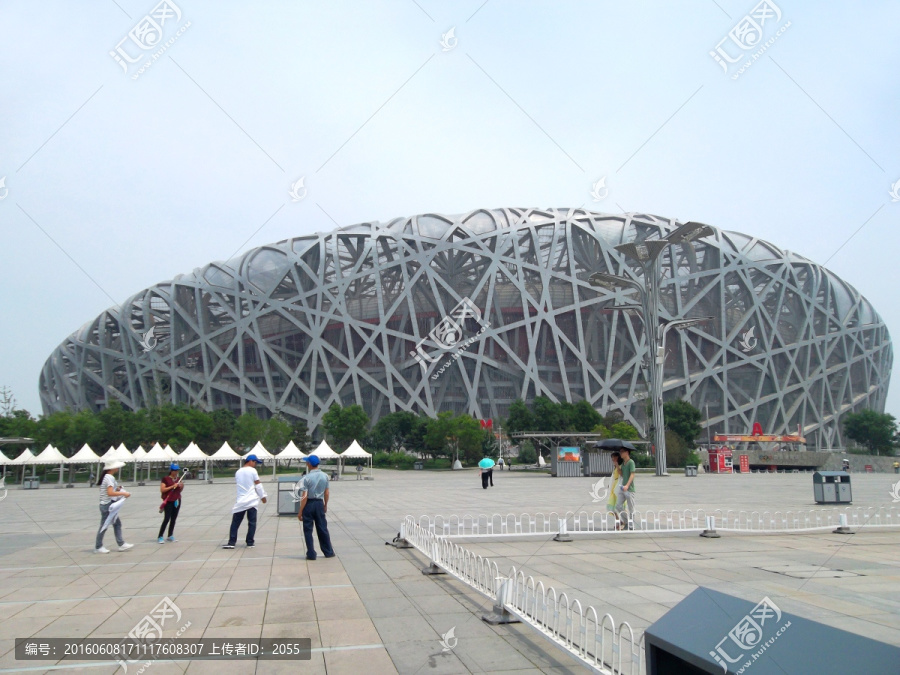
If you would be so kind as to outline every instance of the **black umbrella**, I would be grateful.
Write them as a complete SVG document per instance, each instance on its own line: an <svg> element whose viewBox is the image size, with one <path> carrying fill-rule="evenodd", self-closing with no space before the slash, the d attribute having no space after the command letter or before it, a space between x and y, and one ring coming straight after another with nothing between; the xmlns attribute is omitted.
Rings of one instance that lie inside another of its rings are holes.
<svg viewBox="0 0 900 675"><path fill-rule="evenodd" d="M596 447L607 450L617 450L626 449L632 451L636 451L635 447L631 442L618 439L605 439L600 441L596 445Z"/></svg>

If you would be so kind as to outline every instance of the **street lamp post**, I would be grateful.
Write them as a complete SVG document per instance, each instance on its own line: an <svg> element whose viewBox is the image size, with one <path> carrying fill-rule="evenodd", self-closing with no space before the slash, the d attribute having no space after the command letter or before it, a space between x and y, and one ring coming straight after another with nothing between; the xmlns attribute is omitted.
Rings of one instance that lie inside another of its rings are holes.
<svg viewBox="0 0 900 675"><path fill-rule="evenodd" d="M687 222L661 239L622 244L615 247L618 252L638 263L642 269L644 282L643 286L630 279L597 272L589 278L593 285L609 288L616 284L637 289L640 293L649 355L649 386L652 403L652 422L656 452L656 476L667 476L664 420L663 411L663 384L664 342L665 334L670 327L682 328L700 321L695 318L670 322L661 332L659 318L659 296L661 283L660 256L669 245L688 243L714 233L712 227L696 222Z"/></svg>

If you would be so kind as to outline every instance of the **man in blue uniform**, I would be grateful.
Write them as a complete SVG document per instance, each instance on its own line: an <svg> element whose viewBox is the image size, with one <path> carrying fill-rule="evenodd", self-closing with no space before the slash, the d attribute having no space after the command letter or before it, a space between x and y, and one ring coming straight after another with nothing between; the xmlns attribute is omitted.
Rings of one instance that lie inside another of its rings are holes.
<svg viewBox="0 0 900 675"><path fill-rule="evenodd" d="M328 530L326 516L329 497L328 477L318 468L320 461L316 455L310 455L306 460L310 469L308 474L301 480L301 488L302 494L298 519L302 521L307 551L306 556L307 560L315 560L317 556L314 546L312 534L314 525L322 553L326 558L335 557Z"/></svg>

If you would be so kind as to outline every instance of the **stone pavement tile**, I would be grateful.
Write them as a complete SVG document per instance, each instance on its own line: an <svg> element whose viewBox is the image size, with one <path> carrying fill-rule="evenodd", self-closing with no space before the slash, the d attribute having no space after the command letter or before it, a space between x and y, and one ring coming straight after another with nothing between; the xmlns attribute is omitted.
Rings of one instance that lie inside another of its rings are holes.
<svg viewBox="0 0 900 675"><path fill-rule="evenodd" d="M417 609L407 598L382 598L362 600L369 617L373 618L394 617L399 617L412 615Z"/></svg>
<svg viewBox="0 0 900 675"><path fill-rule="evenodd" d="M533 663L508 642L495 636L487 637L460 639L453 652L472 672L485 671L496 669L522 669L533 667Z"/></svg>
<svg viewBox="0 0 900 675"><path fill-rule="evenodd" d="M399 673L388 653L384 648L372 649L329 651L324 653L327 672L331 675L356 675L360 673L370 673L380 675L389 675Z"/></svg>
<svg viewBox="0 0 900 675"><path fill-rule="evenodd" d="M276 624L315 620L317 618L315 602L303 600L292 603L286 603L272 604L270 595L270 601L266 603L264 619L263 621L264 625L271 624Z"/></svg>
<svg viewBox="0 0 900 675"><path fill-rule="evenodd" d="M319 620L331 620L364 619L369 618L365 605L357 598L352 599L338 600L315 603L316 615Z"/></svg>
<svg viewBox="0 0 900 675"><path fill-rule="evenodd" d="M215 609L208 623L208 628L261 625L265 609L263 603L239 606L221 606Z"/></svg>
<svg viewBox="0 0 900 675"><path fill-rule="evenodd" d="M622 586L621 589L643 598L658 603L679 603L685 596L665 589L659 586L648 586Z"/></svg>
<svg viewBox="0 0 900 675"><path fill-rule="evenodd" d="M312 652L310 660L293 660L287 661L263 660L259 661L255 671L255 675L293 675L299 673L314 675L326 675L326 673L331 671L326 669L324 654L320 652ZM361 673L367 671L357 671Z"/></svg>
<svg viewBox="0 0 900 675"><path fill-rule="evenodd" d="M406 596L401 590L392 584L386 583L361 583L363 584L353 583L354 587L359 597L365 600L385 598L405 598Z"/></svg>
<svg viewBox="0 0 900 675"><path fill-rule="evenodd" d="M444 652L439 641L408 641L389 644L385 644L386 650L397 670L401 673L427 673L437 675L455 675L461 673L484 672L480 669L472 672L453 651Z"/></svg>
<svg viewBox="0 0 900 675"><path fill-rule="evenodd" d="M217 607L220 603L224 594L217 592L206 594L180 594L172 599L178 607L183 610L187 609L198 608Z"/></svg>
<svg viewBox="0 0 900 675"><path fill-rule="evenodd" d="M256 639L260 637L262 627L259 623L255 625L240 625L218 626L207 626L203 633L202 637L207 638L224 638L244 640Z"/></svg>
<svg viewBox="0 0 900 675"><path fill-rule="evenodd" d="M311 641L311 648L321 648L321 641L319 635L318 623L315 621L305 621L308 617L299 617L299 621L291 623L287 622L283 623L264 623L262 629L262 638L309 638Z"/></svg>
<svg viewBox="0 0 900 675"><path fill-rule="evenodd" d="M266 590L248 590L237 592L225 592L221 594L221 599L217 606L221 607L225 607L257 605L265 602L268 594Z"/></svg>
<svg viewBox="0 0 900 675"><path fill-rule="evenodd" d="M477 596L478 601L474 600L473 596L466 596L459 594L452 594L448 593L443 595L430 595L415 597L411 597L410 601L420 613L431 615L453 613L464 611L474 612L482 606L481 600L484 596Z"/></svg>
<svg viewBox="0 0 900 675"><path fill-rule="evenodd" d="M106 621L105 615L90 614L92 615L66 616L61 616L31 635L45 637L57 637L70 638L85 637ZM16 637L25 637L21 634Z"/></svg>
<svg viewBox="0 0 900 675"><path fill-rule="evenodd" d="M418 614L413 614L402 617L372 618L373 622L383 643L388 644L398 642L440 640L440 634L426 621Z"/></svg>
<svg viewBox="0 0 900 675"><path fill-rule="evenodd" d="M298 589L270 591L267 597L267 606L282 604L291 604L309 602L313 602L313 596L312 589L306 588L300 588Z"/></svg>
<svg viewBox="0 0 900 675"><path fill-rule="evenodd" d="M355 589L352 585L348 584L337 587L318 587L314 585L312 592L313 598L317 604L336 601L358 599L358 595Z"/></svg>
<svg viewBox="0 0 900 675"><path fill-rule="evenodd" d="M322 646L326 648L330 647L360 644L378 644L383 642L372 621L368 619L350 619L346 620L335 620L319 621L319 630Z"/></svg>

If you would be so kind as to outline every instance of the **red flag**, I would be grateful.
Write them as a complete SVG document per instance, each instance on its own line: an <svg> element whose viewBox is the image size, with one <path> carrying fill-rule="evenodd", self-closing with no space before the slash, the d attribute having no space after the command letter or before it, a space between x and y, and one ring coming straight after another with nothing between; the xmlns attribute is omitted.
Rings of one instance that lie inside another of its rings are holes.
<svg viewBox="0 0 900 675"><path fill-rule="evenodd" d="M493 424L492 423L492 419L482 419L481 421L480 419L481 428L484 429L492 429Z"/></svg>

